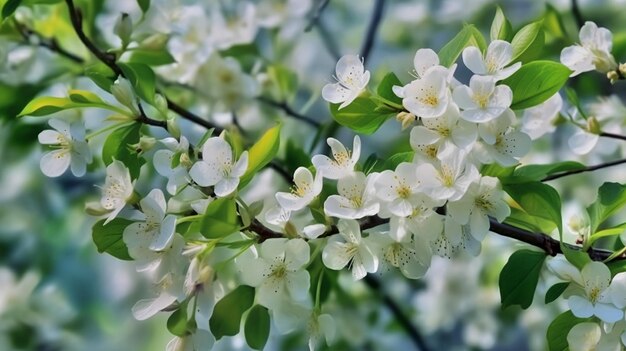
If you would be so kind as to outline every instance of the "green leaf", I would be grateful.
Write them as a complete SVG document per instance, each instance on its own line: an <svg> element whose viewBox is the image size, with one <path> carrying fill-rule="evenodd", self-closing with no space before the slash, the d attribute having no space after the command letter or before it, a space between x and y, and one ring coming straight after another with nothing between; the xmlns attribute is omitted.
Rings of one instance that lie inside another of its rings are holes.
<svg viewBox="0 0 626 351"><path fill-rule="evenodd" d="M128 249L123 240L123 232L126 227L134 221L121 218L116 218L104 226L105 219L96 222L92 228L92 237L99 253L106 252L112 256L122 260L133 260L128 253Z"/></svg>
<svg viewBox="0 0 626 351"><path fill-rule="evenodd" d="M4 19L11 16L21 4L23 0L8 0L4 5L2 8L2 18Z"/></svg>
<svg viewBox="0 0 626 351"><path fill-rule="evenodd" d="M578 318L574 316L572 312L568 310L557 317L550 325L547 330L547 336L548 346L550 351L565 351L569 350L567 336L570 330L576 325L590 320L590 318Z"/></svg>
<svg viewBox="0 0 626 351"><path fill-rule="evenodd" d="M513 100L510 108L516 110L532 107L540 104L548 99L560 90L567 81L571 72L567 67L559 63L550 61L535 61L524 65L510 77L504 80L502 84L508 85L511 89L513 93Z"/></svg>
<svg viewBox="0 0 626 351"><path fill-rule="evenodd" d="M271 65L267 70L268 77L275 83L278 88L279 96L280 101L290 101L294 97L297 92L298 88L298 78L296 73L281 65Z"/></svg>
<svg viewBox="0 0 626 351"><path fill-rule="evenodd" d="M388 158L383 161L385 162L380 162L378 167L374 168L377 172L381 172L388 169L394 169L400 164L404 162L412 162L415 152L411 151L406 152L402 152L395 154Z"/></svg>
<svg viewBox="0 0 626 351"><path fill-rule="evenodd" d="M211 202L208 206L200 224L200 233L205 237L211 239L221 238L231 234L237 231L241 228L239 221L239 217L237 213L237 208L235 199L231 198L218 198Z"/></svg>
<svg viewBox="0 0 626 351"><path fill-rule="evenodd" d="M516 168L513 174L513 176L526 182L531 181L540 181L550 175L568 171L571 171L586 168L583 164L573 161L564 161L551 164L533 165L528 165Z"/></svg>
<svg viewBox="0 0 626 351"><path fill-rule="evenodd" d="M542 27L543 25L543 21L539 21L533 22L523 27L516 33L511 42L513 52L513 56L510 62L520 61L525 62L529 61L529 58L536 55L540 50L544 43L544 35ZM523 57L526 60L522 60Z"/></svg>
<svg viewBox="0 0 626 351"><path fill-rule="evenodd" d="M392 113L378 113L375 111L378 106L371 97L359 96L351 104L339 110L339 104L330 104L330 110L334 119L341 125L349 128L359 133L366 134L371 134L378 130L383 123L396 114Z"/></svg>
<svg viewBox="0 0 626 351"><path fill-rule="evenodd" d="M137 2L139 6L143 13L146 13L150 7L151 0L137 0Z"/></svg>
<svg viewBox="0 0 626 351"><path fill-rule="evenodd" d="M136 48L138 49L133 49L130 53L128 60L129 63L142 63L151 66L158 66L170 64L176 62L175 58L165 49L159 50L154 50L144 49Z"/></svg>
<svg viewBox="0 0 626 351"><path fill-rule="evenodd" d="M509 20L505 16L501 8L497 6L495 15L491 26L490 33L490 38L492 41L497 40L503 40L508 41L512 34L512 26Z"/></svg>
<svg viewBox="0 0 626 351"><path fill-rule="evenodd" d="M241 179L239 186L240 189L246 186L256 173L272 161L278 152L280 144L280 135L281 125L278 125L267 130L253 146L249 150L249 158L248 167Z"/></svg>
<svg viewBox="0 0 626 351"><path fill-rule="evenodd" d="M623 185L618 183L606 182L599 188L597 197L595 202L588 207L587 210L590 220L592 233L596 232L599 226L618 211L622 209L626 203L626 187Z"/></svg>
<svg viewBox="0 0 626 351"><path fill-rule="evenodd" d="M575 266L581 271L585 265L591 262L591 259L587 253L581 250L573 249L566 245L562 243L560 246L563 253L565 257L571 264Z"/></svg>
<svg viewBox="0 0 626 351"><path fill-rule="evenodd" d="M258 350L262 350L266 344L269 336L270 328L270 316L267 308L256 304L250 311L247 316L244 329L245 336L247 344L252 348Z"/></svg>
<svg viewBox="0 0 626 351"><path fill-rule="evenodd" d="M555 225L552 221L537 217L529 214L518 208L512 207L510 216L506 218L505 223L509 224L521 229L536 233L550 233L555 229Z"/></svg>
<svg viewBox="0 0 626 351"><path fill-rule="evenodd" d="M255 294L255 288L245 285L241 285L218 301L210 318L209 323L211 331L217 340L221 339L224 336L232 336L237 334L240 329L241 320L243 313L251 307L253 303Z"/></svg>
<svg viewBox="0 0 626 351"><path fill-rule="evenodd" d="M395 94L392 89L393 86L402 86L401 82L396 75L392 72L387 73L380 83L377 89L377 94L384 99L392 103L402 106L402 99Z"/></svg>
<svg viewBox="0 0 626 351"><path fill-rule="evenodd" d="M38 97L29 102L22 110L17 117L30 116L36 116L34 117L45 116L65 110L79 108L96 107L115 111L119 112L117 108L109 105L94 94L86 91L74 90L70 91L71 97L65 97L61 98L57 97Z"/></svg>
<svg viewBox="0 0 626 351"><path fill-rule="evenodd" d="M517 166L504 167L496 163L491 164L482 166L480 172L483 176L487 176L496 177L502 180L513 176L514 171Z"/></svg>
<svg viewBox="0 0 626 351"><path fill-rule="evenodd" d="M471 25L465 25L463 28L452 40L442 47L438 54L441 66L449 67L455 62L461 54L464 48L468 46L477 46L483 52L486 46L484 38L475 26Z"/></svg>
<svg viewBox="0 0 626 351"><path fill-rule="evenodd" d="M142 99L153 105L156 92L156 78L153 70L146 64L134 62L122 63L124 62L117 62L124 75L130 82L138 96Z"/></svg>
<svg viewBox="0 0 626 351"><path fill-rule="evenodd" d="M87 104L91 103L100 104L105 104L105 102L97 95L89 91L75 90L71 90L68 92L68 96L71 101L77 103L82 103Z"/></svg>
<svg viewBox="0 0 626 351"><path fill-rule="evenodd" d="M167 328L173 335L181 337L187 335L187 311L186 313L187 308L186 303L182 306L171 314L167 321Z"/></svg>
<svg viewBox="0 0 626 351"><path fill-rule="evenodd" d="M506 308L507 306L518 305L523 309L527 308L531 305L543 263L547 255L542 252L527 250L519 250L512 254L500 273L499 283L502 308Z"/></svg>
<svg viewBox="0 0 626 351"><path fill-rule="evenodd" d="M562 283L557 283L550 287L546 293L545 298L545 304L548 304L554 301L559 297L560 297L565 290L569 285L571 283L567 282L560 282Z"/></svg>
<svg viewBox="0 0 626 351"><path fill-rule="evenodd" d="M292 139L288 139L286 144L285 151L285 157L284 164L287 168L287 171L292 175L299 166L306 167L312 166L311 157L300 147L301 143L296 141Z"/></svg>
<svg viewBox="0 0 626 351"><path fill-rule="evenodd" d="M558 11L551 4L547 3L546 6L546 10L544 16L544 27L546 32L557 38L563 39L569 42L567 32L563 23L562 17Z"/></svg>
<svg viewBox="0 0 626 351"><path fill-rule="evenodd" d="M508 184L503 185L504 190L508 193L518 206L512 206L517 207L529 215L540 218L552 222L561 234L562 232L561 203L560 197L557 191L549 185L538 182L528 182L530 183Z"/></svg>
<svg viewBox="0 0 626 351"><path fill-rule="evenodd" d="M133 124L118 128L111 133L107 138L104 143L102 151L102 159L106 166L110 164L115 160L118 160L124 163L125 166L128 167L130 174L133 179L137 179L139 176L141 167L145 163L145 159L138 154L130 145L139 143L141 135L140 131L142 126L141 123L133 123Z"/></svg>
<svg viewBox="0 0 626 351"><path fill-rule="evenodd" d="M115 73L107 66L103 64L99 63L85 68L84 72L85 76L89 78L97 85L102 89L110 93L111 91L111 87L116 79Z"/></svg>

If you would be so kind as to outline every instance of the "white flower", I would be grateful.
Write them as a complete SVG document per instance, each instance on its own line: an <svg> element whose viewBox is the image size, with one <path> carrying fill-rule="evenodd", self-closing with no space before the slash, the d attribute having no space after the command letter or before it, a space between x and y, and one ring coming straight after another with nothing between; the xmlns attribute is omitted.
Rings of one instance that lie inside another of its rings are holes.
<svg viewBox="0 0 626 351"><path fill-rule="evenodd" d="M424 193L419 193L414 198L411 204L412 210L408 216L402 217L392 215L388 210L384 209L378 215L383 218L390 218L390 229L389 234L394 240L399 241L403 240L412 233L415 237L415 242L427 242L433 239L440 233L443 228L442 219L443 217L435 212L434 208L442 206L445 202L441 201L434 201Z"/></svg>
<svg viewBox="0 0 626 351"><path fill-rule="evenodd" d="M422 164L417 169L417 173L421 181L423 191L435 200L446 200L455 201L461 198L471 183L475 181L479 178L479 173L475 166L467 161L464 153L459 151L441 160L441 164L436 168L431 164Z"/></svg>
<svg viewBox="0 0 626 351"><path fill-rule="evenodd" d="M369 238L362 238L359 223L355 220L348 220L340 219L337 225L339 234L331 236L322 253L322 259L325 266L334 270L340 270L347 266L351 269L354 280L362 279L368 273L374 273L378 268L378 259L374 253L373 244Z"/></svg>
<svg viewBox="0 0 626 351"><path fill-rule="evenodd" d="M476 125L466 121L459 119L460 115L459 110L455 103L450 103L447 110L443 115L434 118L422 119L423 126L417 126L412 129L410 135L410 139L411 147L415 150L426 150L428 146L435 145L437 152L437 157L441 158L445 157L459 149L463 150L471 146L476 139L477 135Z"/></svg>
<svg viewBox="0 0 626 351"><path fill-rule="evenodd" d="M379 248L379 252L377 256L381 257L381 267L385 265L398 268L404 276L410 279L417 279L423 277L429 267L432 255L429 247L421 243L417 244L411 236L405 236L402 240L396 241L389 235L377 233L378 234L371 234L371 237Z"/></svg>
<svg viewBox="0 0 626 351"><path fill-rule="evenodd" d="M364 217L376 215L380 207L376 197L374 184L378 177L378 173L373 173L366 176L361 172L356 172L351 175L339 179L337 183L337 188L339 195L332 195L328 197L324 204L324 210L328 216L347 219L359 219Z"/></svg>
<svg viewBox="0 0 626 351"><path fill-rule="evenodd" d="M513 50L511 44L502 40L494 40L489 45L484 56L478 47L470 46L464 49L462 55L463 61L466 67L470 69L474 74L493 77L496 82L507 78L517 71L522 66L520 61L508 67L506 67L511 61L513 54Z"/></svg>
<svg viewBox="0 0 626 351"><path fill-rule="evenodd" d="M522 120L522 132L529 135L533 141L548 133L552 133L556 128L553 123L558 116L563 105L563 101L559 93L557 93L541 104L524 110Z"/></svg>
<svg viewBox="0 0 626 351"><path fill-rule="evenodd" d="M560 61L574 72L569 76L575 76L581 73L591 71L595 69L602 73L606 73L617 68L617 64L611 52L612 48L612 33L606 28L599 27L593 22L587 21L579 31L580 45L575 45L564 48L561 53Z"/></svg>
<svg viewBox="0 0 626 351"><path fill-rule="evenodd" d="M211 31L210 36L214 45L220 50L225 50L236 45L248 44L254 41L258 28L256 21L256 8L254 3L247 2L238 2L229 9L228 13L223 13L223 4L216 3L211 10L211 16L210 20L211 26Z"/></svg>
<svg viewBox="0 0 626 351"><path fill-rule="evenodd" d="M154 166L157 172L162 176L168 178L167 191L172 195L176 194L178 188L188 183L189 179L188 169L191 162L188 155L189 141L182 135L180 142L173 138L166 138L160 141L167 147L167 150L160 150L156 151L153 157Z"/></svg>
<svg viewBox="0 0 626 351"><path fill-rule="evenodd" d="M104 223L105 225L115 218L124 207L129 200L133 197L133 192L134 182L132 182L128 168L120 161L115 160L106 167L106 174L105 183L102 189L102 196L100 202L101 206L106 210L110 212L107 219Z"/></svg>
<svg viewBox="0 0 626 351"><path fill-rule="evenodd" d="M421 118L432 118L440 116L446 111L450 98L449 79L450 73L447 68L440 66L436 66L426 70L423 77L417 79L400 89L394 89L394 93L403 99L403 105L408 111Z"/></svg>
<svg viewBox="0 0 626 351"><path fill-rule="evenodd" d="M461 117L469 122L482 123L490 121L500 116L504 111L508 109L512 101L512 91L507 85L500 85L496 86L496 80L490 76L473 75L468 86L462 85L454 89L453 96L454 100L462 110Z"/></svg>
<svg viewBox="0 0 626 351"><path fill-rule="evenodd" d="M348 175L352 174L360 156L361 150L361 144L359 136L355 135L353 143L353 149L351 153L342 143L336 139L328 137L327 142L331 149L334 160L324 155L314 155L312 158L312 162L318 172L321 172L323 177L330 179L339 179Z"/></svg>
<svg viewBox="0 0 626 351"><path fill-rule="evenodd" d="M594 261L589 263L584 266L581 272L582 286L582 290L580 294L575 294L569 297L568 304L574 315L580 318L587 318L595 315L603 321L607 323L612 323L616 322L624 317L623 311L613 305L609 288L611 283L611 274L607 266L603 263Z"/></svg>
<svg viewBox="0 0 626 351"><path fill-rule="evenodd" d="M590 322L582 322L584 323L576 324L568 333L567 340L570 351L594 351L601 339L602 333L600 326L598 324Z"/></svg>
<svg viewBox="0 0 626 351"><path fill-rule="evenodd" d="M198 329L191 334L181 337L176 337L170 340L166 346L166 351L195 351L210 350L213 346L215 339L213 335L209 331Z"/></svg>
<svg viewBox="0 0 626 351"><path fill-rule="evenodd" d="M494 160L504 166L511 166L517 164L519 158L525 155L530 150L532 141L528 135L522 132L516 131L510 127L515 119L515 114L508 108L501 116L489 122L480 124L478 127L479 136L485 141L480 144L486 153L482 160L484 163L490 163Z"/></svg>
<svg viewBox="0 0 626 351"><path fill-rule="evenodd" d="M240 178L245 172L248 166L248 152L244 151L237 162L234 161L234 154L232 149L228 142L219 137L212 137L207 140L203 146L202 156L203 160L194 164L189 173L192 179L201 186L215 186L214 192L217 197L223 197L227 196L236 190L239 184Z"/></svg>
<svg viewBox="0 0 626 351"><path fill-rule="evenodd" d="M270 224L279 227L282 232L289 235L292 234L296 234L301 237L309 240L318 238L321 235L326 231L326 224L313 224L304 226L301 230L292 222L290 222L291 211L287 210L280 206L274 206L265 213L265 220Z"/></svg>
<svg viewBox="0 0 626 351"><path fill-rule="evenodd" d="M173 215L166 215L166 202L163 193L160 189L153 189L145 198L140 201L141 208L145 217L145 221L132 223L125 228L123 234L123 239L129 249L129 253L134 259L136 254L141 255L146 249L157 252L163 250L170 245L173 239L176 225L176 217Z"/></svg>
<svg viewBox="0 0 626 351"><path fill-rule="evenodd" d="M337 327L334 319L328 314L321 314L314 311L310 316L307 325L307 330L309 337L308 345L309 347L309 351L315 351L320 343L320 340L324 340L327 345L331 345L335 338Z"/></svg>
<svg viewBox="0 0 626 351"><path fill-rule="evenodd" d="M280 205L282 207L290 211L297 211L305 207L319 195L322 189L322 177L320 172L317 172L314 179L311 172L307 168L299 167L294 173L294 184L291 193L281 192L276 193L276 199Z"/></svg>
<svg viewBox="0 0 626 351"><path fill-rule="evenodd" d="M85 139L85 129L83 124L78 122L70 124L60 119L51 118L48 123L55 130L45 130L40 133L38 137L40 143L44 145L48 145L56 150L46 153L42 158L40 162L40 166L43 173L49 177L56 177L62 174L70 167L73 174L78 177L83 176L86 171L86 165L91 162L92 158L91 152Z"/></svg>
<svg viewBox="0 0 626 351"><path fill-rule="evenodd" d="M370 78L370 72L365 69L362 60L356 55L345 55L339 59L336 65L336 77L337 83L330 83L325 85L322 90L322 97L328 102L336 104L341 103L339 109L346 107L355 100L366 87Z"/></svg>
<svg viewBox="0 0 626 351"><path fill-rule="evenodd" d="M476 239L481 241L489 230L489 216L493 217L500 222L510 215L510 209L503 198L505 194L500 185L498 178L490 177L482 177L478 182L471 185L461 199L457 201L448 203L447 208L453 220L463 225L469 223L471 235Z"/></svg>
<svg viewBox="0 0 626 351"><path fill-rule="evenodd" d="M301 239L291 239L267 239L261 246L258 254L252 249L247 251L235 260L240 271L244 283L257 288L256 291L258 302L269 309L273 309L279 306L287 300L298 302L306 301L309 296L308 292L310 285L310 277L308 272L305 268L310 256L308 243Z"/></svg>
<svg viewBox="0 0 626 351"><path fill-rule="evenodd" d="M240 63L232 57L228 57L222 58L219 54L215 53L200 67L196 77L195 85L199 92L206 94L218 107L218 112L229 112L243 105L245 102L258 95L259 91L259 87L257 81L252 77L243 71Z"/></svg>
<svg viewBox="0 0 626 351"><path fill-rule="evenodd" d="M306 16L311 8L312 2L311 0L270 0L258 3L256 8L257 22L261 27L274 28L285 24L290 20L300 20L301 18Z"/></svg>
<svg viewBox="0 0 626 351"><path fill-rule="evenodd" d="M160 279L154 288L158 291L158 296L151 298L139 300L132 308L132 313L135 319L142 321L150 318L170 306L175 302L184 300L184 294L182 290L182 281L184 275L169 273Z"/></svg>
<svg viewBox="0 0 626 351"><path fill-rule="evenodd" d="M377 197L385 203L382 204L392 215L404 217L409 216L413 211L413 207L412 203L416 200L417 195L420 190L420 182L417 171L417 166L412 163L403 162L398 165L395 171L387 170L381 173L375 183Z"/></svg>

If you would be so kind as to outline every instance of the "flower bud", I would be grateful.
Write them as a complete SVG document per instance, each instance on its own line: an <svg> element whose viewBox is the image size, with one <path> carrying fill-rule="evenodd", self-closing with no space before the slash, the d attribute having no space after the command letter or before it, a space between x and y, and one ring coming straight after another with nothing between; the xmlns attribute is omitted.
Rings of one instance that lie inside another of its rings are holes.
<svg viewBox="0 0 626 351"><path fill-rule="evenodd" d="M139 143L133 144L130 146L138 153L136 154L141 154L148 151L153 148L157 141L155 138L146 136L142 136L140 139Z"/></svg>
<svg viewBox="0 0 626 351"><path fill-rule="evenodd" d="M135 95L132 87L129 81L125 78L119 77L114 83L111 87L111 92L117 101L123 105L129 108L135 115L139 115L139 111L135 105Z"/></svg>
<svg viewBox="0 0 626 351"><path fill-rule="evenodd" d="M155 50L155 51L164 49L169 39L167 35L160 33L152 34L141 42L140 47L147 50Z"/></svg>
<svg viewBox="0 0 626 351"><path fill-rule="evenodd" d="M131 41L131 37L133 29L133 25L132 20L127 13L123 13L118 19L114 27L114 33L121 39L122 43L122 48L125 49Z"/></svg>
<svg viewBox="0 0 626 351"><path fill-rule="evenodd" d="M601 129L600 124L596 118L594 117L589 117L587 121L587 131L593 134L599 134L601 133Z"/></svg>
<svg viewBox="0 0 626 351"><path fill-rule="evenodd" d="M167 118L169 109L168 108L168 104L166 99L163 95L159 94L155 94L154 101L154 106L159 112L161 114L166 118Z"/></svg>
<svg viewBox="0 0 626 351"><path fill-rule="evenodd" d="M398 113L396 117L397 121L399 121L400 122L402 126L402 130L404 130L409 127L412 123L414 123L417 119L415 115L411 113L406 111L401 111L403 112Z"/></svg>
<svg viewBox="0 0 626 351"><path fill-rule="evenodd" d="M619 76L618 72L614 71L609 71L607 74L607 78L609 79L611 84L614 84L618 79L619 81Z"/></svg>
<svg viewBox="0 0 626 351"><path fill-rule="evenodd" d="M181 133L180 128L176 120L177 119L168 119L166 122L168 131L174 138L179 139L180 139Z"/></svg>

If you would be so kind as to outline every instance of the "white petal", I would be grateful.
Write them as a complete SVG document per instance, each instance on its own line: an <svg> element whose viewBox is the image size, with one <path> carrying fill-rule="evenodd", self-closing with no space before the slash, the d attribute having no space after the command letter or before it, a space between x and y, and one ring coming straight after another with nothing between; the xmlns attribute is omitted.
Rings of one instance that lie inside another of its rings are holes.
<svg viewBox="0 0 626 351"><path fill-rule="evenodd" d="M299 239L291 239L283 246L285 251L285 263L288 269L293 271L298 270L302 268L309 262L310 256L310 250L309 246L305 240Z"/></svg>
<svg viewBox="0 0 626 351"><path fill-rule="evenodd" d="M215 186L214 192L217 197L225 197L229 195L234 192L237 188L239 184L240 180L239 178L227 177L229 178L224 178L219 181Z"/></svg>
<svg viewBox="0 0 626 351"><path fill-rule="evenodd" d="M326 231L326 226L323 224L316 224L312 225L304 226L302 235L308 239L316 239Z"/></svg>
<svg viewBox="0 0 626 351"><path fill-rule="evenodd" d="M156 251L161 251L170 245L174 237L175 228L176 224L176 217L173 215L169 215L165 217L162 223L159 231L159 235L154 239L150 245L149 249Z"/></svg>
<svg viewBox="0 0 626 351"><path fill-rule="evenodd" d="M561 53L560 60L562 64L566 66L573 71L570 76L572 77L577 75L581 73L591 71L595 69L595 66L593 62L594 57L592 52L587 49L577 45L564 48Z"/></svg>
<svg viewBox="0 0 626 351"><path fill-rule="evenodd" d="M223 139L219 137L211 137L204 143L202 151L203 153L203 160L217 168L217 166L221 164L225 164L232 165L233 161L233 153L232 148L228 142Z"/></svg>
<svg viewBox="0 0 626 351"><path fill-rule="evenodd" d="M596 145L599 139L599 135L590 133L580 130L573 135L569 138L568 143L573 152L579 155L584 155L590 152Z"/></svg>
<svg viewBox="0 0 626 351"><path fill-rule="evenodd" d="M61 141L65 139L65 138L62 134L55 130L45 130L40 133L39 133L38 137L39 143L43 144L44 145L51 145L60 144Z"/></svg>
<svg viewBox="0 0 626 351"><path fill-rule="evenodd" d="M601 339L602 333L599 324L588 322L577 324L568 332L567 339L570 351L586 351L593 350Z"/></svg>
<svg viewBox="0 0 626 351"><path fill-rule="evenodd" d="M418 49L414 57L413 64L414 62L414 67L418 76L423 77L428 69L434 66L439 65L439 58L437 54L431 49L425 48L427 49Z"/></svg>
<svg viewBox="0 0 626 351"><path fill-rule="evenodd" d="M203 161L200 161L195 163L192 167L189 172L190 177L200 186L213 186L217 184L223 177L223 175L217 168L209 166L210 165Z"/></svg>
<svg viewBox="0 0 626 351"><path fill-rule="evenodd" d="M462 85L454 89L453 94L453 98L455 103L462 109L473 109L477 106L472 97L472 90L468 86Z"/></svg>
<svg viewBox="0 0 626 351"><path fill-rule="evenodd" d="M145 320L153 316L164 309L169 306L176 301L176 297L164 292L157 298L153 299L146 299L138 301L132 308L132 313L134 317L138 320Z"/></svg>
<svg viewBox="0 0 626 351"><path fill-rule="evenodd" d="M322 91L322 95L323 99L331 103L337 104L344 102L348 100L352 94L352 91L343 87L340 83L336 83L332 84L327 84L323 87Z"/></svg>
<svg viewBox="0 0 626 351"><path fill-rule="evenodd" d="M511 60L513 52L512 45L508 42L501 40L493 40L487 49L485 60L491 63L492 67L487 67L490 69L490 73L492 74L506 66Z"/></svg>
<svg viewBox="0 0 626 351"><path fill-rule="evenodd" d="M285 283L291 297L296 301L303 301L307 299L309 291L310 285L310 279L309 272L305 270L301 270L296 272L287 274Z"/></svg>
<svg viewBox="0 0 626 351"><path fill-rule="evenodd" d="M599 318L606 323L614 323L624 318L624 314L623 311L610 304L596 303L594 307L594 314Z"/></svg>
<svg viewBox="0 0 626 351"><path fill-rule="evenodd" d="M344 268L352 258L353 256L348 255L347 250L349 245L341 241L339 234L331 237L324 249L322 254L322 258L324 265L330 269L336 270L340 270Z"/></svg>
<svg viewBox="0 0 626 351"><path fill-rule="evenodd" d="M487 74L487 68L484 61L483 56L479 48L473 46L469 46L464 49L462 53L462 58L464 63L467 68L475 74Z"/></svg>
<svg viewBox="0 0 626 351"><path fill-rule="evenodd" d="M235 177L237 178L242 177L245 173L248 167L249 157L248 151L244 151L240 156L239 160L236 162L230 174L231 177Z"/></svg>
<svg viewBox="0 0 626 351"><path fill-rule="evenodd" d="M586 318L590 317L594 315L594 307L591 302L584 298L576 295L572 296L568 299L568 304L573 314L577 317L582 318Z"/></svg>
<svg viewBox="0 0 626 351"><path fill-rule="evenodd" d="M275 197L280 206L289 211L297 211L303 208L308 205L307 200L295 195L291 193L283 192L277 192Z"/></svg>
<svg viewBox="0 0 626 351"><path fill-rule="evenodd" d="M62 149L58 150L55 150L45 154L40 161L40 167L42 171L46 176L51 177L57 177L64 173L70 165L71 159L70 152L67 150Z"/></svg>

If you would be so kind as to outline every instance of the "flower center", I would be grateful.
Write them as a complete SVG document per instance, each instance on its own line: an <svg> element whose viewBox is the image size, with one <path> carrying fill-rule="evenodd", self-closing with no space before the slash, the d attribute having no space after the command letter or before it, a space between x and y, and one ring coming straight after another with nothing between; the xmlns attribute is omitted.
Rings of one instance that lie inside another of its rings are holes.
<svg viewBox="0 0 626 351"><path fill-rule="evenodd" d="M434 91L431 90L424 95L416 98L421 102L421 103L431 107L436 107L439 103L439 99L434 92Z"/></svg>
<svg viewBox="0 0 626 351"><path fill-rule="evenodd" d="M474 94L474 100L479 107L483 109L487 107L488 105L489 99L489 95L485 94Z"/></svg>
<svg viewBox="0 0 626 351"><path fill-rule="evenodd" d="M601 296L601 290L597 287L593 287L589 293L589 298L591 302L595 304Z"/></svg>
<svg viewBox="0 0 626 351"><path fill-rule="evenodd" d="M481 195L475 198L475 206L484 211L487 212L493 209L493 203L486 198L488 197L484 194L481 194Z"/></svg>
<svg viewBox="0 0 626 351"><path fill-rule="evenodd" d="M407 186L404 184L399 185L396 190L398 196L401 198L405 199L409 197L411 194L411 189Z"/></svg>
<svg viewBox="0 0 626 351"><path fill-rule="evenodd" d="M454 183L454 173L451 168L445 165L442 165L439 174L439 178L443 186L447 187L451 187Z"/></svg>
<svg viewBox="0 0 626 351"><path fill-rule="evenodd" d="M307 182L303 182L299 184L295 184L291 189L291 193L300 197L304 197L305 195L311 191L311 184Z"/></svg>
<svg viewBox="0 0 626 351"><path fill-rule="evenodd" d="M341 166L347 166L349 162L350 158L350 151L343 151L339 152L333 153L333 158L334 156L335 160L336 165Z"/></svg>

